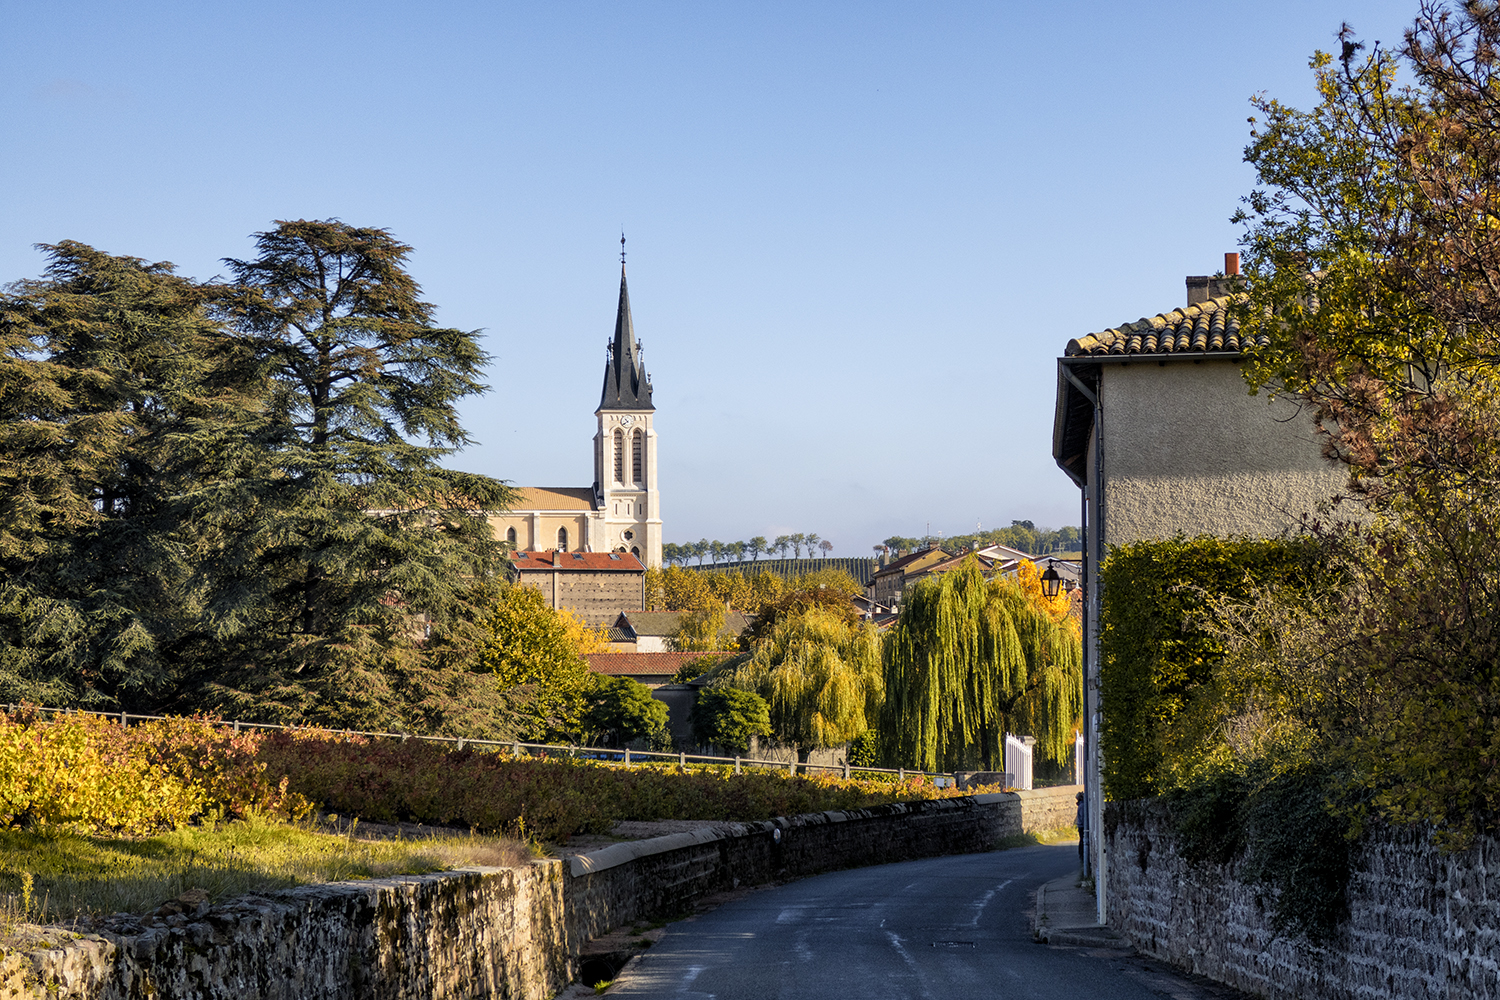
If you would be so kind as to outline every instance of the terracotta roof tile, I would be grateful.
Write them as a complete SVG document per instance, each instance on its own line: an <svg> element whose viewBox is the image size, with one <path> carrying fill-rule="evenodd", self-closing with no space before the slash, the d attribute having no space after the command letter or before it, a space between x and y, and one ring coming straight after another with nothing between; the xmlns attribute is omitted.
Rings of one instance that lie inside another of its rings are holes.
<svg viewBox="0 0 1500 1000"><path fill-rule="evenodd" d="M1213 354L1236 355L1251 344L1240 341L1240 323L1230 312L1230 307L1246 299L1242 292L1210 299L1199 304L1173 310L1069 341L1065 351L1066 356L1112 356L1186 354Z"/></svg>
<svg viewBox="0 0 1500 1000"><path fill-rule="evenodd" d="M593 510L593 490L587 487L575 488L560 487L556 488L526 487L517 487L519 496L512 508L513 511L538 510Z"/></svg>
<svg viewBox="0 0 1500 1000"><path fill-rule="evenodd" d="M521 571L610 571L643 572L645 568L634 555L627 553L580 553L546 550L537 551L511 552L510 558L515 568Z"/></svg>
<svg viewBox="0 0 1500 1000"><path fill-rule="evenodd" d="M596 673L614 676L653 675L674 675L682 665L691 660L714 654L699 652L609 652L585 654L590 670Z"/></svg>

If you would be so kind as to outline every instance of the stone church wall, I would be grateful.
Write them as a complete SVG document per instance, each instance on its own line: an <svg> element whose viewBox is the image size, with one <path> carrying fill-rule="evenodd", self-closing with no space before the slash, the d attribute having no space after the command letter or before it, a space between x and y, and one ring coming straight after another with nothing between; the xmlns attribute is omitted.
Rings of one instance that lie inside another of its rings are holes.
<svg viewBox="0 0 1500 1000"><path fill-rule="evenodd" d="M639 573L605 572L597 573L569 572L557 574L557 605L572 611L591 625L612 625L621 612L644 611L642 577Z"/></svg>

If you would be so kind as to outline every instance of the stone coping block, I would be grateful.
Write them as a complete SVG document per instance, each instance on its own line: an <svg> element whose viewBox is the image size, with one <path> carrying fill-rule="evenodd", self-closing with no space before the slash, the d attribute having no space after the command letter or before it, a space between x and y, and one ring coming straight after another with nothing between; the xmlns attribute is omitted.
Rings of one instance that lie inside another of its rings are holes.
<svg viewBox="0 0 1500 1000"><path fill-rule="evenodd" d="M1001 792L946 799L922 800L912 803L899 803L848 811L829 811L751 822L730 822L696 831L669 834L653 838L616 844L570 859L570 874L575 878L602 871L639 859L699 845L781 829L786 830L814 825L910 814L917 805L932 811L972 808L963 804L990 805L1039 796L1035 791ZM1046 799L1049 790L1041 790L1041 798Z"/></svg>

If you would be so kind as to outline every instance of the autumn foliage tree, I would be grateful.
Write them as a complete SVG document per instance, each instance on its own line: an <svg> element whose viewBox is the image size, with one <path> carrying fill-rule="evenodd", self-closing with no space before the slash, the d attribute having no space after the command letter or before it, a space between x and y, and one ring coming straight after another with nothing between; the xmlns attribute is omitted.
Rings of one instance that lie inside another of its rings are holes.
<svg viewBox="0 0 1500 1000"><path fill-rule="evenodd" d="M1301 398L1321 419L1328 453L1350 469L1349 497L1368 513L1355 528L1319 528L1337 572L1348 581L1338 614L1289 630L1281 643L1249 642L1272 662L1316 662L1343 682L1311 691L1299 705L1321 735L1319 758L1340 760L1367 801L1392 819L1430 821L1462 838L1500 812L1500 555L1493 542L1500 529L1500 410L1500 226L1500 9L1482 1L1451 4L1427 1L1398 48L1365 47L1346 25L1340 53L1313 58L1320 102L1308 112L1261 98L1248 156L1261 182L1242 210L1248 279L1243 323L1258 343L1246 372L1253 388Z"/></svg>
<svg viewBox="0 0 1500 1000"><path fill-rule="evenodd" d="M496 593L490 601L484 623L487 634L480 649L481 669L492 677L495 688L506 694L516 736L533 741L576 741L585 729L584 721L595 686L595 677L590 672L584 654L606 650L608 638L567 611L551 608L541 593L531 587L511 586Z"/></svg>

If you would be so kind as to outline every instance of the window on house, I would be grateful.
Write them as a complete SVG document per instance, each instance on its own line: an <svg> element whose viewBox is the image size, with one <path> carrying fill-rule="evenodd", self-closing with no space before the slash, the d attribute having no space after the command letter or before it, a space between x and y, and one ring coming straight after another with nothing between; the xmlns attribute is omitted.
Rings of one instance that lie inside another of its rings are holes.
<svg viewBox="0 0 1500 1000"><path fill-rule="evenodd" d="M557 550L560 552L568 552L568 534L566 528L559 528L557 534Z"/></svg>
<svg viewBox="0 0 1500 1000"><path fill-rule="evenodd" d="M517 533L514 527L507 528L506 536L506 540L510 545L515 546L517 543Z"/></svg>
<svg viewBox="0 0 1500 1000"><path fill-rule="evenodd" d="M614 481L618 483L624 483L624 441L623 432L617 428L613 434L614 460Z"/></svg>
<svg viewBox="0 0 1500 1000"><path fill-rule="evenodd" d="M643 482L644 452L644 437L641 430L637 429L632 436L632 459L633 483L639 483Z"/></svg>

